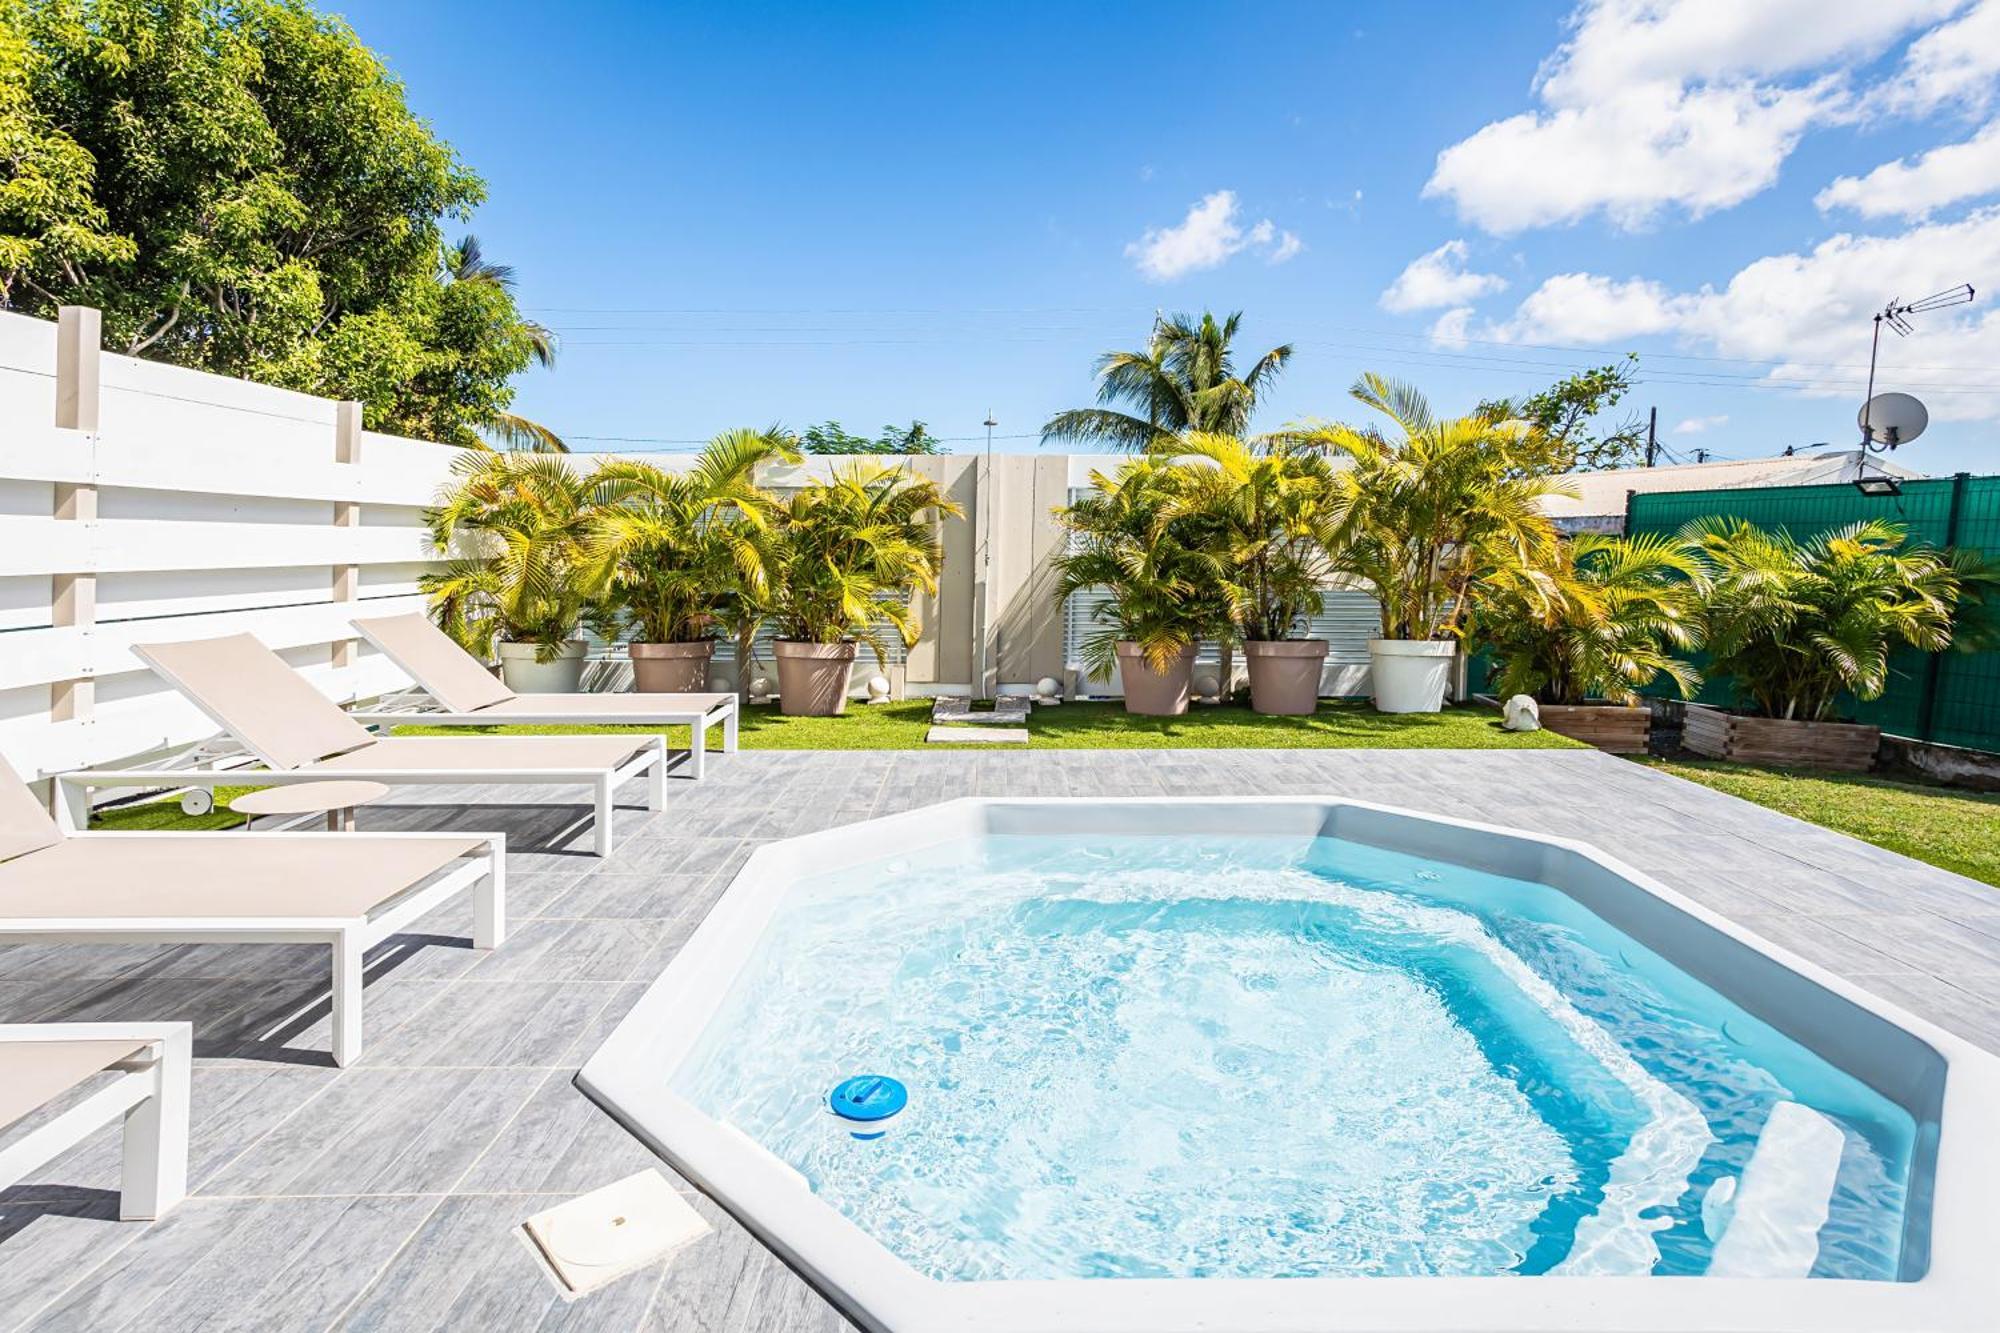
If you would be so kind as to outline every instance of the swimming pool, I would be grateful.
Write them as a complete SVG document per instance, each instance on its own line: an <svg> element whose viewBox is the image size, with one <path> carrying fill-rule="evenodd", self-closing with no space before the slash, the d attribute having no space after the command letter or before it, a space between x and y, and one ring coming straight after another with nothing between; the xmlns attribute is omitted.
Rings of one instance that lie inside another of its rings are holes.
<svg viewBox="0 0 2000 1333"><path fill-rule="evenodd" d="M1994 1061L1767 949L1588 848L1347 801L961 801L766 848L580 1078L588 1090L804 1269L864 1327L1316 1327L1336 1291L1345 1328L1720 1327L1768 1304L1770 1328L1954 1327L1968 1272L1944 1226L1963 1183L1994 1177L1990 1152L1941 1133L1967 1099L1993 1095ZM860 1138L828 1111L828 1090L852 1074L887 1075L908 1089L908 1109Z"/></svg>

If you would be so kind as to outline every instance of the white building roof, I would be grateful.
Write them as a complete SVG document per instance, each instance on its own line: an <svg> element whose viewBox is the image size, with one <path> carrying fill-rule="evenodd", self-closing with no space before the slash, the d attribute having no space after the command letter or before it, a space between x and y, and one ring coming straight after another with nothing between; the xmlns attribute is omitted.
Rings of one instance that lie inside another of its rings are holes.
<svg viewBox="0 0 2000 1333"><path fill-rule="evenodd" d="M1852 482L1860 473L1862 455L1856 450L1744 460L1720 460L1706 463L1573 474L1566 479L1577 496L1553 496L1544 503L1549 516L1562 521L1624 515L1627 494L1722 489L1795 486ZM1869 474L1911 479L1926 475L1878 455L1868 455L1866 465Z"/></svg>

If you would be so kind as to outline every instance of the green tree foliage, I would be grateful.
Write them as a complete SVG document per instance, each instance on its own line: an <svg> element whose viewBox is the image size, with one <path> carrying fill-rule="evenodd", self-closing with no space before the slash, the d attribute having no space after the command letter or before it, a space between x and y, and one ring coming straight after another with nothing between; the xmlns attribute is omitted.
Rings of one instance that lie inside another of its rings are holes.
<svg viewBox="0 0 2000 1333"><path fill-rule="evenodd" d="M1863 701L1880 697L1888 685L1891 649L1904 645L1933 653L1950 646L1954 608L1961 592L1957 564L1947 555L1926 547L1906 547L1903 527L1878 520L1863 521L1801 541L1783 530L1769 531L1738 519L1711 517L1688 523L1679 536L1697 551L1709 589L1703 612L1703 629L1713 672L1728 677L1740 697L1766 716L1809 721L1830 719L1844 691Z"/></svg>
<svg viewBox="0 0 2000 1333"><path fill-rule="evenodd" d="M946 452L922 420L913 420L908 427L885 425L877 437L871 438L847 432L836 419L807 427L797 438L797 444L804 453L816 455L934 455Z"/></svg>
<svg viewBox="0 0 2000 1333"><path fill-rule="evenodd" d="M1637 383L1637 354L1628 354L1623 361L1590 368L1560 380L1546 389L1525 398L1494 400L1480 404L1476 411L1496 421L1517 420L1528 423L1548 450L1547 466L1558 472L1600 470L1636 465L1644 460L1646 429L1636 414L1627 414L1617 425L1607 427L1601 418L1617 406Z"/></svg>
<svg viewBox="0 0 2000 1333"><path fill-rule="evenodd" d="M1240 325L1241 311L1220 320L1205 311L1198 320L1185 314L1158 318L1144 351L1107 352L1097 360L1097 406L1058 413L1043 426L1042 442L1060 441L1086 446L1138 451L1149 447L1158 435L1189 430L1244 436L1258 402L1282 371L1293 351L1288 343L1264 352L1241 377L1236 372L1232 343Z"/></svg>
<svg viewBox="0 0 2000 1333"><path fill-rule="evenodd" d="M1698 647L1703 576L1697 554L1681 541L1653 534L1619 537L1584 532L1560 542L1552 567L1531 577L1503 570L1475 589L1476 636L1497 658L1496 689L1503 697L1525 693L1546 704L1581 704L1598 698L1625 704L1663 675L1686 697L1699 688L1700 674L1673 653Z"/></svg>
<svg viewBox="0 0 2000 1333"><path fill-rule="evenodd" d="M1541 509L1545 497L1563 493L1561 480L1547 474L1540 441L1527 423L1495 419L1482 410L1459 418L1437 419L1415 387L1368 373L1350 391L1358 401L1384 415L1395 430L1338 425L1298 432L1299 437L1351 462L1334 473L1335 504L1346 527L1346 540L1336 558L1337 567L1374 585L1381 607L1382 638L1394 640L1446 640L1461 635L1475 586L1504 573L1524 580L1544 602L1559 537Z"/></svg>
<svg viewBox="0 0 2000 1333"><path fill-rule="evenodd" d="M1085 589L1108 594L1092 611L1096 626L1079 647L1081 660L1091 678L1107 679L1115 667L1117 642L1137 643L1154 669L1163 671L1200 639L1229 632L1230 604L1219 561L1211 548L1216 534L1211 519L1186 503L1187 472L1171 458L1157 453L1126 461L1114 475L1093 472L1090 491L1056 514L1071 537L1067 550L1052 560L1057 576L1053 593L1059 603Z"/></svg>
<svg viewBox="0 0 2000 1333"><path fill-rule="evenodd" d="M445 243L443 222L468 216L485 186L406 104L403 88L345 24L295 0L0 0L0 306L46 317L69 302L101 308L108 349L364 403L369 427L463 445L505 425L511 378L548 349L546 332L521 317L503 276L464 274L465 247Z"/></svg>
<svg viewBox="0 0 2000 1333"><path fill-rule="evenodd" d="M550 661L574 636L595 601L584 572L586 542L596 510L597 485L562 456L548 453L474 453L462 454L454 463L455 481L445 487L426 517L436 551L454 556L445 569L423 575L419 583L441 628L474 655L490 660L495 640L537 644L537 660Z"/></svg>

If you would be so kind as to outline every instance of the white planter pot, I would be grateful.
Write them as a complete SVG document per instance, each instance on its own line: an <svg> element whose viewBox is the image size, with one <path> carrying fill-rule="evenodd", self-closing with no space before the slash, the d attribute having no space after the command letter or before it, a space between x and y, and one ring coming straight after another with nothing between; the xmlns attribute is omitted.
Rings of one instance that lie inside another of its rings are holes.
<svg viewBox="0 0 2000 1333"><path fill-rule="evenodd" d="M1456 641L1416 640L1369 640L1373 701L1379 711L1391 713L1434 713L1442 710L1457 649Z"/></svg>
<svg viewBox="0 0 2000 1333"><path fill-rule="evenodd" d="M502 680L511 689L520 694L558 694L579 692L585 663L586 644L579 640L566 643L553 660L537 662L537 644L501 641L497 645Z"/></svg>

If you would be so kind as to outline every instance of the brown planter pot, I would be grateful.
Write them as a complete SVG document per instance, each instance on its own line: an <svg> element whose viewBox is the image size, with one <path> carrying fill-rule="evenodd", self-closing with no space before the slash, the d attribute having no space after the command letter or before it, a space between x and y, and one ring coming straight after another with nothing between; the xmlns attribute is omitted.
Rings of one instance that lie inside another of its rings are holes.
<svg viewBox="0 0 2000 1333"><path fill-rule="evenodd" d="M1685 748L1702 756L1778 766L1823 768L1850 771L1866 771L1872 767L1882 738L1878 727L1855 724L1801 721L1743 716L1710 707L1693 705L1687 708L1682 743Z"/></svg>
<svg viewBox="0 0 2000 1333"><path fill-rule="evenodd" d="M712 641L670 643L631 643L626 647L633 666L635 692L646 693L699 693L705 691L709 664L714 646Z"/></svg>
<svg viewBox="0 0 2000 1333"><path fill-rule="evenodd" d="M780 706L782 714L800 716L832 716L844 713L847 700L849 677L858 647L855 643L823 644L779 640L772 644L779 677Z"/></svg>
<svg viewBox="0 0 2000 1333"><path fill-rule="evenodd" d="M1544 704L1539 707L1540 724L1546 729L1583 742L1610 753L1640 754L1647 752L1650 733L1651 715L1649 708L1637 705L1596 704L1568 705Z"/></svg>
<svg viewBox="0 0 2000 1333"><path fill-rule="evenodd" d="M1256 713L1270 715L1310 715L1316 711L1323 665L1329 649L1325 640L1307 639L1282 641L1246 641L1242 645L1249 680L1252 708Z"/></svg>
<svg viewBox="0 0 2000 1333"><path fill-rule="evenodd" d="M1119 641L1114 645L1124 696L1125 709L1128 713L1147 716L1174 716L1186 713L1189 706L1195 649L1191 644L1165 672L1156 672L1148 663L1139 645L1129 641Z"/></svg>

